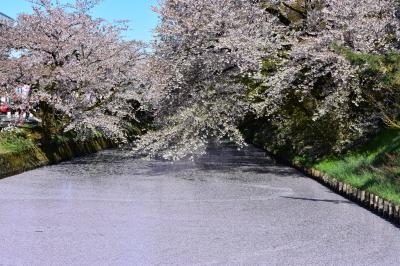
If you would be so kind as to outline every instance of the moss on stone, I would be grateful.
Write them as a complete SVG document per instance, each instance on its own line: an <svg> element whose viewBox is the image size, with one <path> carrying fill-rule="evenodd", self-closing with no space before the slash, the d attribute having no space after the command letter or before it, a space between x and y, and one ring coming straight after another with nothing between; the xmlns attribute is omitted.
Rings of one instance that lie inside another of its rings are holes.
<svg viewBox="0 0 400 266"><path fill-rule="evenodd" d="M48 144L40 148L36 145L33 145L26 149L15 152L0 153L0 178L2 178L40 167L46 165L72 159L84 155L96 152L114 146L111 142L101 137L95 139L83 142L77 142L70 140L65 142Z"/></svg>

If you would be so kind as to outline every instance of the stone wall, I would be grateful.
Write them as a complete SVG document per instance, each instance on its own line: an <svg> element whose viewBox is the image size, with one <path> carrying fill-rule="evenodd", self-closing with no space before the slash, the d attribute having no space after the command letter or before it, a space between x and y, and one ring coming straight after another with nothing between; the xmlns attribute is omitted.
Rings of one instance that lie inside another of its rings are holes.
<svg viewBox="0 0 400 266"><path fill-rule="evenodd" d="M328 187L335 192L340 194L356 203L361 206L370 210L380 216L384 218L397 225L400 225L400 206L395 204L392 202L376 195L365 190L359 189L350 185L340 181L333 177L331 177L320 171L313 168L304 167L297 161L291 162L292 166L296 168L305 174L319 182Z"/></svg>
<svg viewBox="0 0 400 266"><path fill-rule="evenodd" d="M303 173L329 188L335 192L342 195L352 201L386 219L400 227L400 206L388 200L378 196L368 191L359 189L348 184L340 181L316 169L308 167L297 161L292 160L293 157L290 151L277 153L268 151L267 140L266 136L260 127L256 127L243 131L247 141L267 151L270 155L278 161L290 165Z"/></svg>
<svg viewBox="0 0 400 266"><path fill-rule="evenodd" d="M109 141L103 138L97 138L92 140L83 142L77 142L71 141L60 143L55 143L40 147L36 146L33 148L20 153L12 153L0 155L0 178L2 178L20 173L46 165L72 159L84 155L94 153L101 150L113 147L113 144Z"/></svg>

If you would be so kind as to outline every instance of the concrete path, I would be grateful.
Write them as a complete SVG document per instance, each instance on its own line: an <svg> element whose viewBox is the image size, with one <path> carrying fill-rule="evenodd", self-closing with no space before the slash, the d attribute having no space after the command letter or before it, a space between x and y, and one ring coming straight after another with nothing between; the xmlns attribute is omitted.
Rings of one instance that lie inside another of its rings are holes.
<svg viewBox="0 0 400 266"><path fill-rule="evenodd" d="M209 154L196 162L183 161L172 164L168 162L133 159L123 152L107 151L58 165L43 168L0 180L0 265L308 265L400 265L400 230L393 225L339 196L312 180L287 167L276 165L259 150L250 147L241 152L227 146L211 149Z"/></svg>

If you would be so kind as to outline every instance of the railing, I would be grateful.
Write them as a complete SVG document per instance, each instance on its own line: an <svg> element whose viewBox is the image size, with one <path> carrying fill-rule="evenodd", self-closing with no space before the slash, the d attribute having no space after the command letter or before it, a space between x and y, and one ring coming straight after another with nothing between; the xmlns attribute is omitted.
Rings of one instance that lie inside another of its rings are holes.
<svg viewBox="0 0 400 266"><path fill-rule="evenodd" d="M30 116L22 118L21 117L20 115L12 114L0 114L0 128L3 128L9 125L13 125L20 126L25 124L34 125L38 124L38 119L32 116Z"/></svg>

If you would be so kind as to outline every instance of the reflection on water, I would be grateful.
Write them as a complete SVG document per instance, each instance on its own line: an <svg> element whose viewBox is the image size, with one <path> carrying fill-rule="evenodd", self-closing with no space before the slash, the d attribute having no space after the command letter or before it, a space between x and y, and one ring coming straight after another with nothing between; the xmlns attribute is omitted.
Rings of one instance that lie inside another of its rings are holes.
<svg viewBox="0 0 400 266"><path fill-rule="evenodd" d="M239 150L232 144L214 145L209 146L207 150L207 154L194 160L182 160L173 162L164 160L133 158L131 152L122 150L108 150L95 154L80 158L54 166L53 170L73 176L110 176L127 175L134 176L141 175L154 176L170 174L182 175L183 171L186 179L190 179L190 172L207 171L230 173L237 172L245 172L265 174L266 173L277 173L281 175L291 175L296 171L287 167L278 166L274 160L267 156L265 152L259 149L249 146Z"/></svg>

